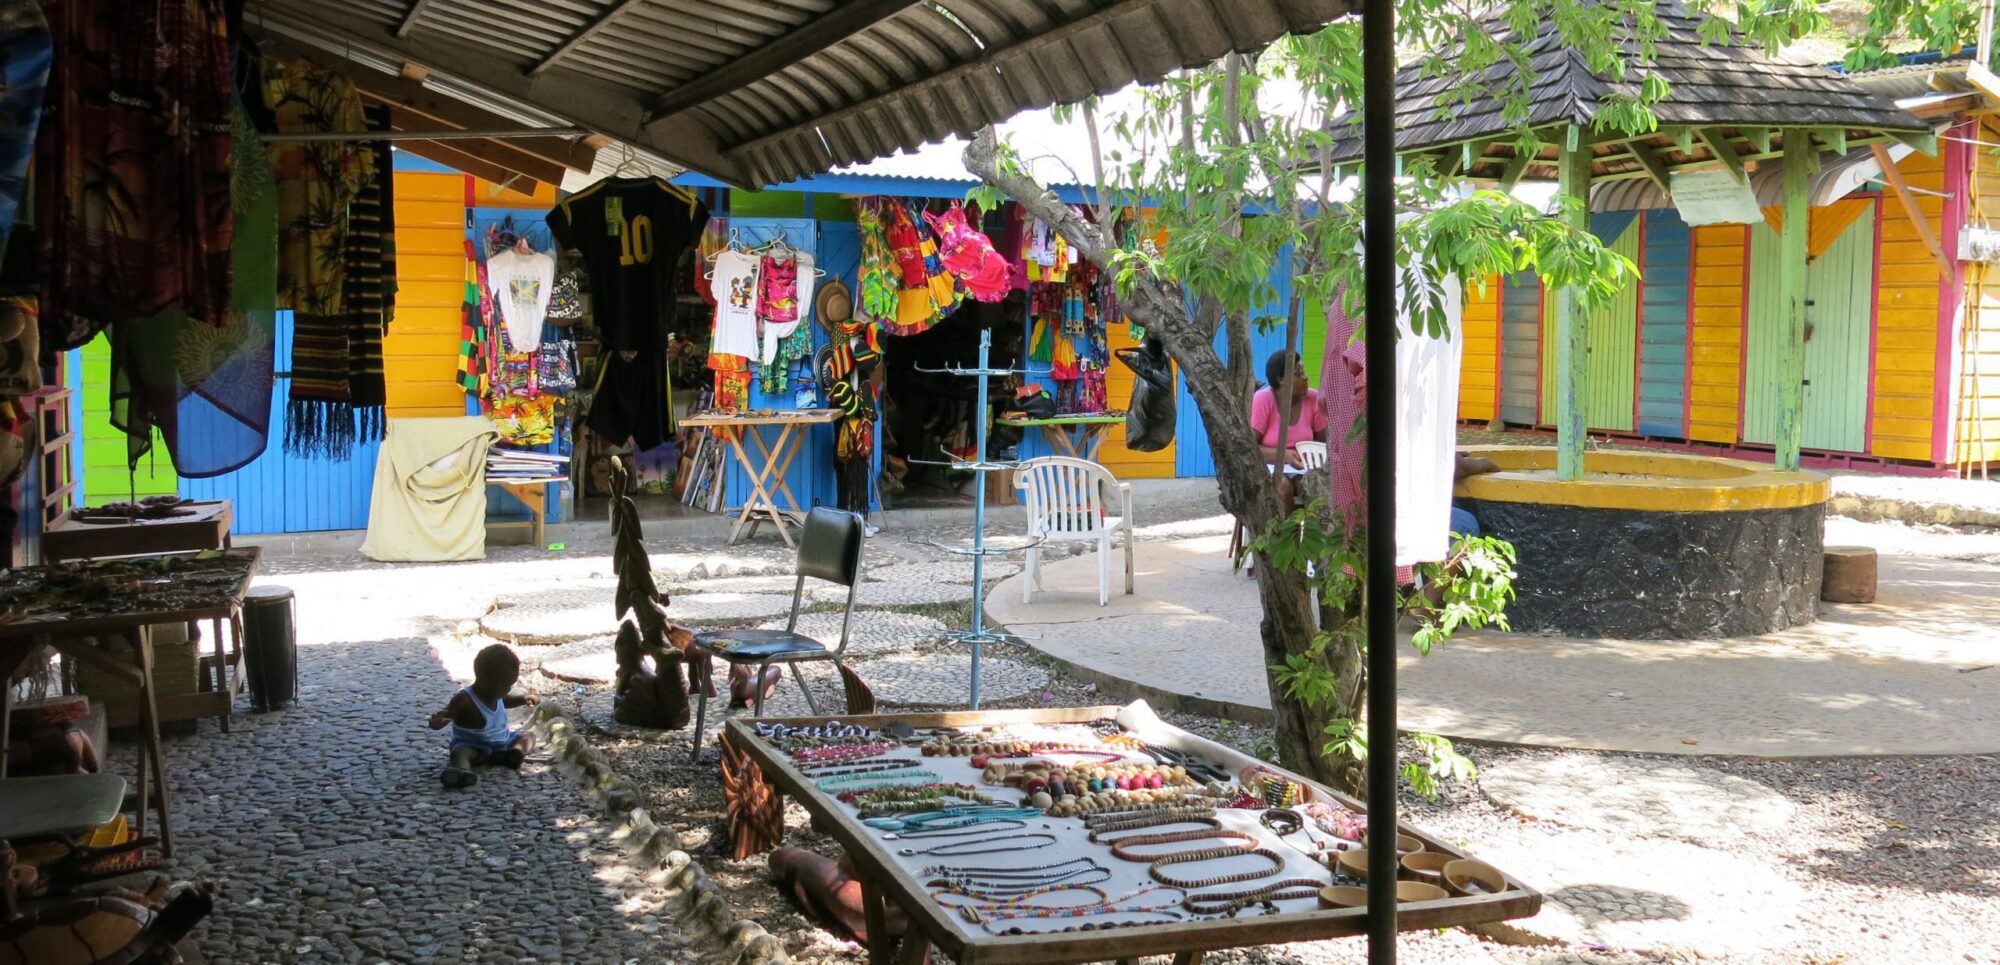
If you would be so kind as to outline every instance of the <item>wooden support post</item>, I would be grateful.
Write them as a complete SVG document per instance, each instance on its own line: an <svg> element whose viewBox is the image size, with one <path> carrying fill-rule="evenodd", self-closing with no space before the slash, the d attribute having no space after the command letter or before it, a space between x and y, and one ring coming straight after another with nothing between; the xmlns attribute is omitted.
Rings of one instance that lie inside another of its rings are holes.
<svg viewBox="0 0 2000 965"><path fill-rule="evenodd" d="M1810 138L1795 132L1784 140L1784 229L1781 235L1780 261L1781 325L1776 452L1776 469L1794 472L1800 468L1805 359L1804 338L1807 292L1809 209L1807 157L1815 152Z"/></svg>
<svg viewBox="0 0 2000 965"><path fill-rule="evenodd" d="M1556 320L1556 418L1559 480L1580 480L1583 476L1586 429L1582 405L1583 385L1587 372L1586 318L1576 290L1572 287L1560 290ZM1566 202L1574 198L1578 203L1574 208L1565 206L1562 216L1575 228L1586 232L1589 227L1588 207L1592 154L1587 146L1570 147L1565 140L1559 158L1559 196Z"/></svg>

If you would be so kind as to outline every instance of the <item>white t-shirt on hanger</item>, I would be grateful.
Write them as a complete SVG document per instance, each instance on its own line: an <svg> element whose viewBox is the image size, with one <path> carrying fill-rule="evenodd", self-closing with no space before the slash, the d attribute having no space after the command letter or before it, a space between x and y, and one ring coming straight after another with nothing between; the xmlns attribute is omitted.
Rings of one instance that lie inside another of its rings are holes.
<svg viewBox="0 0 2000 965"><path fill-rule="evenodd" d="M711 291L717 300L711 354L728 354L750 359L757 359L759 351L757 310L760 257L731 249L717 254L711 278Z"/></svg>
<svg viewBox="0 0 2000 965"><path fill-rule="evenodd" d="M511 248L487 258L488 284L498 302L510 344L519 352L535 352L541 341L542 329L552 291L556 265L554 258L547 254L530 251L527 255Z"/></svg>
<svg viewBox="0 0 2000 965"><path fill-rule="evenodd" d="M1445 560L1450 550L1450 509L1456 450L1456 404L1464 334L1462 324L1463 288L1458 278L1447 276L1441 288L1449 339L1413 334L1409 316L1399 316L1397 341L1396 564L1400 566Z"/></svg>

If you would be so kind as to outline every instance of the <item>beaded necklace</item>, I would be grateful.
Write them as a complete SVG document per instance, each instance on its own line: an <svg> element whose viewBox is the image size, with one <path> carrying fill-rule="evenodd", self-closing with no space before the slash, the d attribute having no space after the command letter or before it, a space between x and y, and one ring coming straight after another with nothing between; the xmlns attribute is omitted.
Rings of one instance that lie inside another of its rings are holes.
<svg viewBox="0 0 2000 965"><path fill-rule="evenodd" d="M944 907L957 909L968 922L979 923L988 911L1015 907L1038 896L1076 891L1095 895L1100 903L1109 899L1103 890L1093 885L1059 884L1019 894L1001 895L963 888L934 888L929 892L933 900ZM965 904L958 904L944 900L948 897L961 897L969 899Z"/></svg>
<svg viewBox="0 0 2000 965"><path fill-rule="evenodd" d="M854 764L826 765L798 768L806 776L816 778L919 767L921 762L913 759L894 759L872 760L865 763Z"/></svg>
<svg viewBox="0 0 2000 965"><path fill-rule="evenodd" d="M1171 816L1160 819L1149 819L1141 821L1117 822L1093 828L1088 835L1088 840L1092 843L1112 845L1129 839L1110 839L1105 836L1111 833L1139 830L1152 827L1163 827L1184 824L1200 824L1212 829L1221 830L1221 824L1216 818L1209 816Z"/></svg>
<svg viewBox="0 0 2000 965"><path fill-rule="evenodd" d="M1252 880L1276 874L1285 867L1285 861L1278 853L1266 848L1221 847L1176 853L1155 858L1148 869L1149 875L1162 884L1185 889L1205 888L1227 883ZM1183 879L1171 877L1161 869L1172 864L1192 863L1238 856L1254 856L1267 861L1271 867L1266 869L1231 873L1198 879Z"/></svg>
<svg viewBox="0 0 2000 965"><path fill-rule="evenodd" d="M933 887L973 890L993 894L1019 894L1066 882L1075 885L1098 884L1112 877L1111 870L1098 864L1094 858L1086 856L1034 867L997 869L942 865L925 867L920 874Z"/></svg>
<svg viewBox="0 0 2000 965"><path fill-rule="evenodd" d="M1204 840L1232 840L1244 842L1241 846L1230 846L1233 850L1248 851L1256 841L1251 835L1237 831L1220 829L1219 824L1213 829L1129 836L1110 843L1112 856L1123 860L1137 862L1158 862L1165 858L1175 857L1184 852L1176 852L1163 855L1145 855L1131 853L1132 847Z"/></svg>
<svg viewBox="0 0 2000 965"><path fill-rule="evenodd" d="M803 748L791 754L793 760L806 764L837 764L859 759L879 756L896 749L899 745L883 742Z"/></svg>
<svg viewBox="0 0 2000 965"><path fill-rule="evenodd" d="M1018 919L1048 919L1086 917L1111 914L1138 914L1162 912L1182 905L1186 899L1186 894L1177 888L1167 888L1149 884L1126 894L1087 904L1050 907L1036 907L1027 904L1027 899L1011 902L1002 902L981 916L987 920L997 922ZM1129 907L1119 907L1125 903L1151 893L1165 891L1178 892L1182 896L1168 901ZM978 914L978 909L968 909Z"/></svg>
<svg viewBox="0 0 2000 965"><path fill-rule="evenodd" d="M862 823L868 827L892 832L910 832L927 831L933 828L962 828L995 821L1019 821L1040 816L1040 811L1030 808L975 807L955 807L908 815L900 818L865 818ZM892 834L885 837L896 837Z"/></svg>
<svg viewBox="0 0 2000 965"><path fill-rule="evenodd" d="M1025 821L1010 819L1000 819L984 823L969 822L965 825L943 825L940 829L914 832L890 832L883 835L884 839L918 839L962 837L999 831L1024 830L1027 826Z"/></svg>
<svg viewBox="0 0 2000 965"><path fill-rule="evenodd" d="M955 857L1031 851L1054 845L1058 840L1055 835L1038 832L1012 834L968 841L948 842L923 849L911 848L900 849L897 853L902 856L926 856ZM1039 844L1008 847L981 847L1001 842L1028 839L1040 840ZM969 848L975 850L960 850Z"/></svg>
<svg viewBox="0 0 2000 965"><path fill-rule="evenodd" d="M912 781L920 783L938 783L941 778L936 772L920 767L898 770L866 773L822 778L815 782L816 787L823 791L832 791L850 785L868 781L879 782L855 790L865 790L877 787L905 786Z"/></svg>
<svg viewBox="0 0 2000 965"><path fill-rule="evenodd" d="M1240 891L1186 895L1181 904L1192 915L1230 915L1252 905L1265 905L1275 911L1274 903L1278 901L1315 897L1322 886L1320 882L1311 879L1295 878Z"/></svg>
<svg viewBox="0 0 2000 965"><path fill-rule="evenodd" d="M1038 935L1083 931L1104 930L1127 927L1140 927L1156 925L1175 924L1184 920L1180 914L1168 912L1162 917L1140 921L1123 921L1089 922L1059 928L1025 929L1016 924L997 929L994 922L984 926L990 934L1007 936Z"/></svg>

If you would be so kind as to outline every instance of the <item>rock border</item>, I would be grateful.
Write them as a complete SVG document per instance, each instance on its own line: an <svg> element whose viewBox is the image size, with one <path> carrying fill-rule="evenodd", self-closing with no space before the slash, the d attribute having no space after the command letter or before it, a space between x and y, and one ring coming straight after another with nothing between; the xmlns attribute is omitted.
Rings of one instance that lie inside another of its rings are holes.
<svg viewBox="0 0 2000 965"><path fill-rule="evenodd" d="M528 725L552 756L554 768L603 809L605 815L622 819L610 839L625 850L628 862L665 890L668 904L677 917L674 924L693 942L732 965L790 965L783 943L754 921L737 917L695 858L682 848L680 837L671 827L656 824L643 804L638 788L606 766L580 732L569 709L545 702L537 707Z"/></svg>

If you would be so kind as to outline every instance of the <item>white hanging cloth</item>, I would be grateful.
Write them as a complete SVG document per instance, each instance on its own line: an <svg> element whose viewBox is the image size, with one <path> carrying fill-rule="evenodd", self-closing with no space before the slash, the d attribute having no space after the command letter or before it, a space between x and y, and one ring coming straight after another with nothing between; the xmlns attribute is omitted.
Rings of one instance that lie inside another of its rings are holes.
<svg viewBox="0 0 2000 965"><path fill-rule="evenodd" d="M1456 451L1457 397L1463 346L1463 285L1454 275L1443 280L1441 295L1449 338L1412 333L1410 315L1399 313L1396 349L1397 370L1396 391L1397 423L1395 563L1399 566L1446 560L1450 549L1450 509Z"/></svg>

